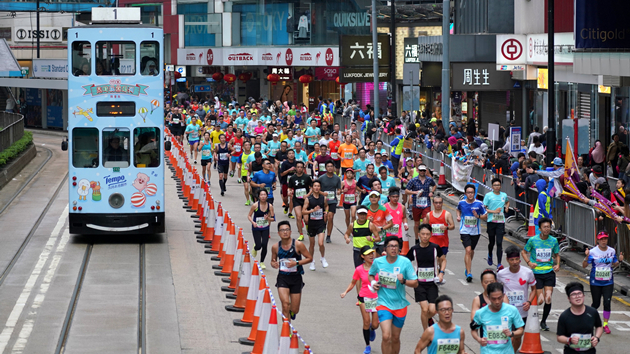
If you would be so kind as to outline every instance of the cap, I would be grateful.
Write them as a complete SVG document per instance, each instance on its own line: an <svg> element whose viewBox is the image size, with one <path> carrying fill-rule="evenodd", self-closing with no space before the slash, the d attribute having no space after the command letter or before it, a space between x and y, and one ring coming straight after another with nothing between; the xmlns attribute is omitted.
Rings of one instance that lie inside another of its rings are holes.
<svg viewBox="0 0 630 354"><path fill-rule="evenodd" d="M368 198L369 197L373 195L380 197L380 193L376 191L372 191L368 194Z"/></svg>
<svg viewBox="0 0 630 354"><path fill-rule="evenodd" d="M420 165L419 167L418 165L418 170L420 171L424 170L425 171L427 170L426 166L422 165Z"/></svg>
<svg viewBox="0 0 630 354"><path fill-rule="evenodd" d="M369 253L375 252L375 250L369 246L366 245L361 248L361 254L366 255L371 254Z"/></svg>
<svg viewBox="0 0 630 354"><path fill-rule="evenodd" d="M278 137L278 134L275 133L271 136L274 137Z"/></svg>
<svg viewBox="0 0 630 354"><path fill-rule="evenodd" d="M386 152L381 153L382 156L388 156L388 153Z"/></svg>
<svg viewBox="0 0 630 354"><path fill-rule="evenodd" d="M564 166L564 164L561 158L559 157L555 157L553 161L553 165L558 166Z"/></svg>
<svg viewBox="0 0 630 354"><path fill-rule="evenodd" d="M406 161L412 161L413 163L414 159L412 157L408 157L407 159L406 157Z"/></svg>
<svg viewBox="0 0 630 354"><path fill-rule="evenodd" d="M365 207L361 207L357 209L356 214L364 213L367 214L368 212L366 208Z"/></svg>
<svg viewBox="0 0 630 354"><path fill-rule="evenodd" d="M602 174L602 167L599 165L594 165L592 169L593 173L598 174Z"/></svg>
<svg viewBox="0 0 630 354"><path fill-rule="evenodd" d="M603 238L607 238L609 237L608 233L604 232L606 231L602 231L597 234L597 238L598 240Z"/></svg>
<svg viewBox="0 0 630 354"><path fill-rule="evenodd" d="M437 120L437 118L432 118L430 121L430 123L436 122Z"/></svg>

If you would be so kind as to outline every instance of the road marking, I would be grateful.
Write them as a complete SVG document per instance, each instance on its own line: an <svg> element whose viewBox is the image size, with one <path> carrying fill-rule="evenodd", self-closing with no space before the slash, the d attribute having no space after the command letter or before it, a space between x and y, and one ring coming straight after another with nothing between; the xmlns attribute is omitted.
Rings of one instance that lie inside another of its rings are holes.
<svg viewBox="0 0 630 354"><path fill-rule="evenodd" d="M613 300L614 299L620 302L625 305L630 307L630 303L617 296L613 296Z"/></svg>
<svg viewBox="0 0 630 354"><path fill-rule="evenodd" d="M457 306L461 308L464 312L472 312L462 304L457 304Z"/></svg>
<svg viewBox="0 0 630 354"><path fill-rule="evenodd" d="M445 269L445 272L449 275L455 275L455 273L448 269Z"/></svg>
<svg viewBox="0 0 630 354"><path fill-rule="evenodd" d="M474 291L474 292L477 296L482 294L480 293L482 292L477 291Z"/></svg>
<svg viewBox="0 0 630 354"><path fill-rule="evenodd" d="M462 279L458 279L460 283L464 284L463 285L467 286L469 285L466 281Z"/></svg>
<svg viewBox="0 0 630 354"><path fill-rule="evenodd" d="M549 342L549 340L542 335L541 336L540 334L541 342Z"/></svg>
<svg viewBox="0 0 630 354"><path fill-rule="evenodd" d="M562 354L563 352L564 354L564 349L556 348L556 352L557 351Z"/></svg>
<svg viewBox="0 0 630 354"><path fill-rule="evenodd" d="M556 279L556 284L555 288L559 291L564 294L565 292L565 288L566 284L565 284L560 281Z"/></svg>

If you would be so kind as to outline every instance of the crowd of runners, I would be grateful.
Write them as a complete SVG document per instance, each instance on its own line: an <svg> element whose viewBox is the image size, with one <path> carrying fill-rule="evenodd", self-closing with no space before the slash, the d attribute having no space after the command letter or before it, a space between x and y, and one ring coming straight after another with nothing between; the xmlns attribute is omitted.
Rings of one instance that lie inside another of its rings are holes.
<svg viewBox="0 0 630 354"><path fill-rule="evenodd" d="M538 221L539 234L529 239L523 250L513 245L503 250L506 216L510 203L506 194L501 191L501 178L492 179L492 191L479 201L475 185L466 185L455 215L444 209L444 198L436 194L437 185L420 155L414 157L399 138L391 148L362 135L356 124L348 128L333 122L330 114L290 114L285 110L276 114L258 109L256 105L236 107L231 104L227 107L203 105L167 108L166 121L175 138L188 143L192 160L209 184L213 169L218 174L220 194L225 196L229 178L240 184L254 240L253 257L259 257L261 268L266 269L271 226L283 212L288 218L276 223L279 242L272 244L269 264L278 271L276 286L284 315L294 321L299 312L305 267L312 271L330 266L326 257L326 244L333 241L333 228L338 227L345 236L334 241L352 244L354 269L348 269L350 283L340 297L345 297L356 288L356 302L361 314L365 353L370 353L378 328L382 336L381 351L385 354L399 353L401 333L409 304L404 287L412 287L421 311L423 333L416 347L416 353L464 353L465 328L453 323L453 301L448 295L440 295L439 285L443 284L449 250L449 232L457 228L465 251L463 277L469 283L477 276L484 290L472 300L470 334L479 343L482 353L514 353L520 346L530 306L535 303L544 308L539 329L549 331L546 321L552 308L552 297L560 264L558 241L551 234L551 219L543 218ZM590 286L593 297L592 307L585 307L583 300L584 287L579 283L569 283L565 289L571 305L559 318L556 340L565 345L565 353L594 353L603 332L608 333L613 282L612 270L624 256L607 246L608 234L597 234L598 246L586 252L583 267L591 266ZM486 227L488 239L487 269L472 269L472 262L482 230L482 222ZM337 211L344 213L345 225L333 225ZM596 313L603 297L604 321ZM230 197L242 194L238 189Z"/></svg>

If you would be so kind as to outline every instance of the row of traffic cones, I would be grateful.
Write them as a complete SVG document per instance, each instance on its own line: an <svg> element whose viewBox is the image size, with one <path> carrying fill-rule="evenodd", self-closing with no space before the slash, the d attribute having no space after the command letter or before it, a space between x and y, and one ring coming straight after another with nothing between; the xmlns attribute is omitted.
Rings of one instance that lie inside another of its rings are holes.
<svg viewBox="0 0 630 354"><path fill-rule="evenodd" d="M271 291L257 261L253 261L249 251L248 242L244 239L242 228L236 226L229 213L223 210L221 203L214 201L210 187L190 164L183 146L174 139L166 129L167 138L171 141L171 150L166 152L169 163L179 183L178 189L179 197L186 202L185 209L191 213L195 223L197 241L205 245L205 253L211 255L211 260L220 262L212 267L216 276L222 277L221 281L229 285L220 287L222 291L227 292L226 298L234 300L234 304L225 306L226 311L243 313L241 319L234 320L233 325L241 327L251 327L249 336L238 339L241 344L253 346L252 350L245 353L258 354L299 354L299 333L293 329L288 319L283 318L280 336L278 336L278 316L283 314L273 304ZM309 346L305 344L303 354L312 353Z"/></svg>

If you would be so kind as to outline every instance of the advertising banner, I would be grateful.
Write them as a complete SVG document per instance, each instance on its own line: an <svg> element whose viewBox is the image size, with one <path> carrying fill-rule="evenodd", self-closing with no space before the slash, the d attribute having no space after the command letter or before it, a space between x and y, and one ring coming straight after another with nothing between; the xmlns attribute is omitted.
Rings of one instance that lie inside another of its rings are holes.
<svg viewBox="0 0 630 354"><path fill-rule="evenodd" d="M470 164L466 165L460 162L454 157L452 157L452 186L460 192L464 193L464 188L469 181L474 165Z"/></svg>
<svg viewBox="0 0 630 354"><path fill-rule="evenodd" d="M65 59L33 59L33 77L42 78L62 78L67 79L68 75L68 61Z"/></svg>
<svg viewBox="0 0 630 354"><path fill-rule="evenodd" d="M521 65L526 63L526 59L524 54L526 47L526 35L517 35L511 34L509 35L496 35L496 64L505 65Z"/></svg>
<svg viewBox="0 0 630 354"><path fill-rule="evenodd" d="M575 0L574 6L575 20L575 47L581 49L626 49L630 48L630 23L628 20L628 13L630 13L630 1L624 0L609 0L605 1L597 0Z"/></svg>
<svg viewBox="0 0 630 354"><path fill-rule="evenodd" d="M316 81L335 81L337 77L338 77L340 73L339 71L339 67L316 67L315 70L315 74L314 76Z"/></svg>
<svg viewBox="0 0 630 354"><path fill-rule="evenodd" d="M374 82L374 72L372 68L341 68L340 81L345 83L362 82ZM390 72L388 67L379 67L379 78L380 82L390 82Z"/></svg>
<svg viewBox="0 0 630 354"><path fill-rule="evenodd" d="M225 47L221 48L180 48L177 52L177 65L229 66L227 65L260 66L318 66L322 67L339 66L339 48L335 47L275 47L271 48L255 47Z"/></svg>
<svg viewBox="0 0 630 354"><path fill-rule="evenodd" d="M374 50L372 43L372 35L357 36L349 35L345 35L341 37L340 51L341 49L341 65L351 67L362 66L371 67L373 64L373 55L375 51L378 56L378 62L380 66L388 66L390 62L390 43L388 35L378 35L378 50Z"/></svg>

